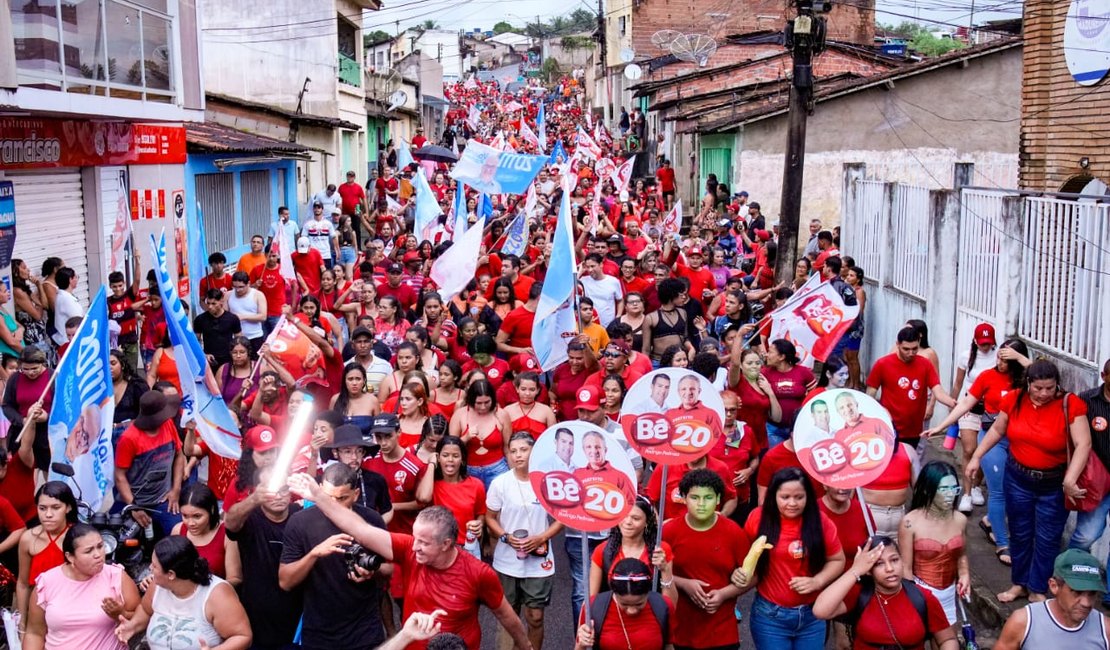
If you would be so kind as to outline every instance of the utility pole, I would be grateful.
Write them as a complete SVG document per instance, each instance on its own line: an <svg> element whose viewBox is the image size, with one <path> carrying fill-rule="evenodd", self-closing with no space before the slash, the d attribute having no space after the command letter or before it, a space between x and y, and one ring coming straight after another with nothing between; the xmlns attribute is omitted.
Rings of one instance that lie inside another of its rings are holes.
<svg viewBox="0 0 1110 650"><path fill-rule="evenodd" d="M831 11L831 2L819 0L796 0L798 16L787 23L785 30L785 44L793 59L792 78L789 101L788 128L779 221L780 230L777 253L776 274L781 280L792 277L798 254L798 243L808 114L812 110L814 77L812 63L813 55L823 50L825 44L826 20L814 13Z"/></svg>
<svg viewBox="0 0 1110 650"><path fill-rule="evenodd" d="M611 78L609 74L607 56L608 49L606 23L603 0L598 0L597 18L598 22L598 33L600 49L601 69L604 78L605 90L605 95L603 109L605 127L609 129L611 122L611 111L612 97Z"/></svg>

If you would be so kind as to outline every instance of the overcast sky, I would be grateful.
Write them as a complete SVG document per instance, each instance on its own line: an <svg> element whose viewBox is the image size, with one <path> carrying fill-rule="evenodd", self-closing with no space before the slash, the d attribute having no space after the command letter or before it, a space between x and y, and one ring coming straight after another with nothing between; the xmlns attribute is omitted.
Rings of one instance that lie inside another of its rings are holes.
<svg viewBox="0 0 1110 650"><path fill-rule="evenodd" d="M393 33L399 20L400 29L432 19L445 28L471 30L478 28L488 31L497 21L506 20L516 26L535 21L537 15L543 20L568 13L581 6L596 12L596 0L591 4L584 0L571 0L566 3L553 3L549 0L384 0L387 9L367 15L368 30L379 29ZM967 25L972 4L972 0L877 0L877 21L894 24L919 16L922 23L934 25L937 29L946 29L945 25L930 21ZM980 23L986 20L1020 17L1021 0L977 0L976 5L975 22ZM982 11L993 8L1004 11ZM559 5L557 10L552 10L552 5Z"/></svg>

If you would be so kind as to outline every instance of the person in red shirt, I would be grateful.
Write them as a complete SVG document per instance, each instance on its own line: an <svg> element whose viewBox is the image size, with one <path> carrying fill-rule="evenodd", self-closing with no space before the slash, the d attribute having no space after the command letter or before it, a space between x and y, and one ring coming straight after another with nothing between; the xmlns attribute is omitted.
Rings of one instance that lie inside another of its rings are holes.
<svg viewBox="0 0 1110 650"><path fill-rule="evenodd" d="M427 139L424 135L424 131L423 127L416 127L416 134L413 138L412 143L412 147L418 149L424 146L425 143L427 143Z"/></svg>
<svg viewBox="0 0 1110 650"><path fill-rule="evenodd" d="M619 281L620 281L622 290L627 299L628 294L633 293L642 294L649 286L649 281L637 275L637 264L635 260L631 258L625 258L621 263Z"/></svg>
<svg viewBox="0 0 1110 650"><path fill-rule="evenodd" d="M468 648L481 648L482 631L479 622L479 606L485 605L513 640L515 650L529 650L531 646L525 628L507 600L496 572L490 566L457 547L458 525L450 510L441 506L431 506L420 513L415 520L412 535L393 533L374 527L327 495L315 481L306 475L299 474L289 478L290 487L297 495L314 502L316 507L339 528L386 562L393 562L404 573L404 620L416 612L427 613L441 610L445 613L438 618L442 631L460 635ZM409 650L422 650L427 644L422 642L409 645Z"/></svg>
<svg viewBox="0 0 1110 650"><path fill-rule="evenodd" d="M116 271L109 274L109 287L111 291L111 295L107 297L108 312L109 318L120 326L120 331L118 335L118 345L129 359L136 359L138 340L138 313L147 302L138 298L140 276L138 272L138 261L136 265L133 284L129 288L125 282L125 278L122 272ZM228 285L230 288L230 277L228 277Z"/></svg>
<svg viewBox="0 0 1110 650"><path fill-rule="evenodd" d="M377 285L377 293L379 297L388 296L394 297L405 311L413 310L419 294L410 285L404 282L404 268L401 263L393 262L387 268L387 281Z"/></svg>
<svg viewBox="0 0 1110 650"><path fill-rule="evenodd" d="M659 183L661 192L666 203L666 209L670 210L673 206L676 192L675 173L672 167L670 159L663 159L663 165L655 173L656 178Z"/></svg>
<svg viewBox="0 0 1110 650"><path fill-rule="evenodd" d="M395 201L399 201L400 189L400 181L394 174L394 169L390 167L386 167L382 176L377 179L376 186L377 207L381 210L385 210L387 206L387 198ZM379 234L381 229L379 225Z"/></svg>
<svg viewBox="0 0 1110 650"><path fill-rule="evenodd" d="M752 576L740 568L733 573L732 584L739 588L749 588L753 577L758 577L756 598L751 611L750 626L756 648L824 648L826 625L812 616L812 606L820 591L843 573L845 558L834 524L821 513L813 484L802 469L790 468L775 473L768 490L768 496L760 508L752 512L744 528L750 539L765 535L772 547L763 553Z"/></svg>
<svg viewBox="0 0 1110 650"><path fill-rule="evenodd" d="M251 286L261 291L266 299L267 311L267 320L265 324L267 334L273 329L281 315L284 307L288 302L286 280L280 270L280 260L278 252L272 249L268 254L266 262L252 270L250 276Z"/></svg>
<svg viewBox="0 0 1110 650"><path fill-rule="evenodd" d="M320 292L321 276L326 269L322 256L316 249L312 247L309 238L301 236L297 242L297 249L291 256L292 261L298 282L303 293L316 296Z"/></svg>
<svg viewBox="0 0 1110 650"><path fill-rule="evenodd" d="M728 470L726 485L730 485L735 489L737 496L737 506L732 515L732 519L742 526L754 502L751 499L751 485L760 462L752 429L748 424L737 418L741 402L738 394L725 390L721 394L725 412L723 432L710 452L712 457L724 463Z"/></svg>
<svg viewBox="0 0 1110 650"><path fill-rule="evenodd" d="M868 395L873 397L878 393L880 404L890 412L896 435L899 441L915 447L924 428L925 414L928 402L926 391L932 392L935 400L951 408L957 403L941 386L937 372L931 361L918 355L922 335L913 327L905 327L898 332L896 352L885 356L876 361L866 380Z"/></svg>
<svg viewBox="0 0 1110 650"><path fill-rule="evenodd" d="M672 632L675 647L738 649L740 639L734 610L737 599L745 590L730 583L730 577L736 567L741 565L751 545L750 536L734 522L717 512L726 487L718 474L706 469L699 469L687 473L679 484L679 491L685 501L686 513L664 523L662 539L672 547L674 580L679 592Z"/></svg>
<svg viewBox="0 0 1110 650"><path fill-rule="evenodd" d="M642 376L642 372L632 367L629 363L629 359L632 352L631 348L625 340L610 340L602 353L602 368L588 377L585 383L601 387L603 380L610 375L620 376L626 387L630 387Z"/></svg>
<svg viewBox="0 0 1110 650"><path fill-rule="evenodd" d="M604 483L614 486L623 493L627 502L634 500L636 495L636 487L625 473L615 468L607 459L607 444L603 436L595 431L589 431L583 435L582 448L587 461L587 466L575 470L573 474L582 486L584 493L590 484Z"/></svg>
<svg viewBox="0 0 1110 650"><path fill-rule="evenodd" d="M721 501L720 513L727 517L731 516L737 505L736 489L732 484L732 477L727 465L707 453L691 462L668 466L667 471L666 487L662 485L662 471L657 470L652 473L644 494L655 504L663 502L663 519L668 520L683 515L685 511L685 501L679 489L680 480L691 471L704 468L712 471L722 479L724 491Z"/></svg>
<svg viewBox="0 0 1110 650"><path fill-rule="evenodd" d="M225 272L225 267L227 262L226 257L222 252L217 251L209 255L208 262L210 269L210 273L204 276L200 282L200 296L206 295L209 289L219 289L221 292L226 293L231 290L232 282L231 274Z"/></svg>
<svg viewBox="0 0 1110 650"><path fill-rule="evenodd" d="M504 318L495 338L498 351L502 353L511 355L522 354L534 354L532 342L532 331L534 323L535 313L542 288L542 284L534 283L529 288L524 305L515 308Z"/></svg>
<svg viewBox="0 0 1110 650"><path fill-rule="evenodd" d="M687 279L689 283L688 293L691 298L699 300L707 305L715 295L716 280L711 271L703 266L704 258L701 247L694 246L685 254L686 260L685 264L681 259L675 259L674 276Z"/></svg>
<svg viewBox="0 0 1110 650"><path fill-rule="evenodd" d="M590 374L589 369L597 366L597 362L590 347L584 342L581 336L568 344L568 359L554 369L552 377L552 405L559 421L573 420L577 418L577 398L578 392L585 384Z"/></svg>
<svg viewBox="0 0 1110 650"><path fill-rule="evenodd" d="M589 609L589 621L580 617L576 637L575 650L625 650L630 647L639 650L663 650L674 647L670 644L671 627L675 614L673 601L666 596L653 591L650 567L640 559L628 558L615 562L611 577L611 589L595 597Z"/></svg>
<svg viewBox="0 0 1110 650"><path fill-rule="evenodd" d="M346 175L346 181L337 188L341 198L341 207L344 215L357 215L361 210L361 214L368 214L369 212L366 200L366 194L364 188L356 180L356 173L353 171L348 171Z"/></svg>

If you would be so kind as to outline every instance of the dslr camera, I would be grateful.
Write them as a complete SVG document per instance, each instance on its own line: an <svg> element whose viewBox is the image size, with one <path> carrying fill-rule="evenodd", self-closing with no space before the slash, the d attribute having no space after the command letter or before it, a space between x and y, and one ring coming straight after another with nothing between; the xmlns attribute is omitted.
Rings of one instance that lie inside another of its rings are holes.
<svg viewBox="0 0 1110 650"><path fill-rule="evenodd" d="M378 570L382 564L382 560L380 556L366 549L360 544L356 542L348 546L344 553L344 559L348 573L357 574L356 567L369 572L373 572Z"/></svg>

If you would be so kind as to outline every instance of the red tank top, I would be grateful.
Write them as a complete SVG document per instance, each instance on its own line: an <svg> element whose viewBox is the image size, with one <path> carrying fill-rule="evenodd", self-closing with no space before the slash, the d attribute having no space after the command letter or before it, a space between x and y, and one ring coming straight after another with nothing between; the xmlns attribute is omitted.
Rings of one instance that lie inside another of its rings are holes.
<svg viewBox="0 0 1110 650"><path fill-rule="evenodd" d="M890 491L903 490L910 486L912 477L912 463L902 444L898 444L889 463L881 475L865 487L865 489Z"/></svg>
<svg viewBox="0 0 1110 650"><path fill-rule="evenodd" d="M177 389L180 395L181 391L180 379L176 362L167 352L164 348L159 358L159 362L156 371L158 380L171 382Z"/></svg>
<svg viewBox="0 0 1110 650"><path fill-rule="evenodd" d="M62 565L65 561L63 552L56 542L63 537L70 527L68 524L66 528L58 536L52 537L47 533L48 543L44 549L31 558L29 574L29 585L33 587L36 585L37 577L46 571Z"/></svg>
<svg viewBox="0 0 1110 650"><path fill-rule="evenodd" d="M512 421L512 429L513 433L525 431L529 433L534 439L538 439L541 434L546 430L547 426L542 422L531 418L530 414L535 407L534 402L526 413L521 406L522 416Z"/></svg>
<svg viewBox="0 0 1110 650"><path fill-rule="evenodd" d="M468 458L468 465L482 467L494 464L504 458L503 438L499 427L495 424L489 433L485 436L484 440L478 438L482 432L475 432L474 436L467 441ZM463 431L464 436L470 434L470 425L468 421ZM478 454L480 449L485 449L485 453Z"/></svg>
<svg viewBox="0 0 1110 650"><path fill-rule="evenodd" d="M222 522L218 527L216 533L208 543L202 546L194 544L200 556L207 560L211 573L221 578L226 578L226 530ZM183 524L178 534L184 536L187 532Z"/></svg>

